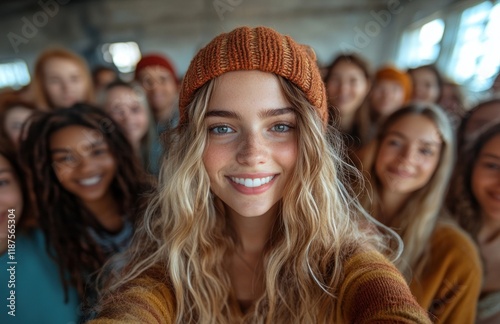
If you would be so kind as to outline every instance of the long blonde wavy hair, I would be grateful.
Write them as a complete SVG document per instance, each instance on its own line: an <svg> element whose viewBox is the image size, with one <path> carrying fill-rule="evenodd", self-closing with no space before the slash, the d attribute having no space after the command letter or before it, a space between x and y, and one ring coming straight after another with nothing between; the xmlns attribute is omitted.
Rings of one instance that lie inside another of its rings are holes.
<svg viewBox="0 0 500 324"><path fill-rule="evenodd" d="M307 323L330 322L334 320L337 289L343 278L342 263L358 249L374 248L387 253L386 237L371 226L352 191L345 184L357 173L343 161L343 144L337 130L332 130L325 137L325 125L317 113L317 109L307 101L304 94L288 80L278 76L284 94L296 111L299 155L294 172L284 191L279 213L263 257L265 289L263 296L257 301L253 311L240 318L231 299L232 285L223 260L234 251L236 239L222 208L218 207L210 190L210 181L201 159L209 138L204 119L211 96L217 85L217 79L212 80L199 89L188 108L189 122L178 126L169 136L165 136L170 153L165 159L160 172L159 191L147 209L142 226L137 231L129 255L129 263L109 289L109 295L150 268L160 266L165 274L166 282L175 297L177 323L255 323Z"/></svg>
<svg viewBox="0 0 500 324"><path fill-rule="evenodd" d="M442 141L439 161L429 182L412 194L391 224L384 224L396 230L403 240L404 246L402 256L395 264L408 280L413 276L419 276L425 263L428 253L428 247L425 243L429 241L437 222L447 189L451 173L453 169L455 156L455 143L452 126L448 118L439 106L431 104L412 104L397 111L388 117L379 129L377 137L370 143L366 154L362 160L362 168L368 183L365 193L361 200L363 207L377 219L382 215L382 203L381 198L383 187L375 171L375 162L382 142L386 135L386 131L395 123L402 118L409 115L419 115L424 116L433 122Z"/></svg>

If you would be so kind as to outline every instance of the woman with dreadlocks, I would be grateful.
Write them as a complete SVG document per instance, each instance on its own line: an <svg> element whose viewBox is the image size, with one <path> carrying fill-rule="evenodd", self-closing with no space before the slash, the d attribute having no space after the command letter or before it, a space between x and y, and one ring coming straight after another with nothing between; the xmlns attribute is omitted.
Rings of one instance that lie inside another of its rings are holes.
<svg viewBox="0 0 500 324"><path fill-rule="evenodd" d="M61 279L66 289L71 286L76 288L81 299L90 303L94 297L93 275L110 256L125 249L133 235L137 212L147 198L145 194L152 189L152 184L142 169L126 137L108 115L101 110L84 104L77 104L68 109L56 110L33 119L22 152L31 174L31 180L39 211L38 221L46 236L47 249L54 257L58 264Z"/></svg>

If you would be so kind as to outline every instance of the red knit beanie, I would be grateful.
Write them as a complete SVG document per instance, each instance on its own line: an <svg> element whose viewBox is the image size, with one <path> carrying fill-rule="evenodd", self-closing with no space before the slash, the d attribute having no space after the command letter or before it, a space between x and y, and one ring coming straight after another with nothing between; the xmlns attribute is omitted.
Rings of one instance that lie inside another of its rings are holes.
<svg viewBox="0 0 500 324"><path fill-rule="evenodd" d="M210 43L198 52L191 62L182 83L179 97L180 124L188 122L188 115L186 108L193 99L195 92L207 82L227 72L246 70L258 70L272 73L281 76L290 81L303 91L308 101L315 106L320 117L326 122L328 116L325 90L316 61L316 57L312 48L296 43L292 38L283 35L270 28L264 27L240 27L230 32L222 34L213 39Z"/></svg>
<svg viewBox="0 0 500 324"><path fill-rule="evenodd" d="M178 82L177 75L174 67L170 60L164 56L160 54L150 54L142 57L136 66L135 71L135 78L137 81L140 71L147 67L152 66L160 66L166 68L172 75L175 81Z"/></svg>
<svg viewBox="0 0 500 324"><path fill-rule="evenodd" d="M409 102L411 98L412 94L412 84L411 77L406 73L392 66L386 66L379 69L376 73L375 78L375 82L382 80L389 80L394 81L400 84L404 90L405 96L405 103Z"/></svg>

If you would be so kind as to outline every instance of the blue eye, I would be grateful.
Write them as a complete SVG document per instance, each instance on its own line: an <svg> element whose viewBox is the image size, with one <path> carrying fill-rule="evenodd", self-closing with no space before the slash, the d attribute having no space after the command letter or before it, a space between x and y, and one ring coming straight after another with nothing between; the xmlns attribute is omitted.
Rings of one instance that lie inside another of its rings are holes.
<svg viewBox="0 0 500 324"><path fill-rule="evenodd" d="M7 180L2 180L4 179L0 180L0 187L6 186L9 185L10 182Z"/></svg>
<svg viewBox="0 0 500 324"><path fill-rule="evenodd" d="M283 124L277 124L272 127L273 131L275 131L281 133L287 132L290 131L291 127L289 125Z"/></svg>
<svg viewBox="0 0 500 324"><path fill-rule="evenodd" d="M228 126L224 125L219 125L221 126L216 126L209 128L209 132L212 133L220 135L221 134L233 133L234 131L233 129Z"/></svg>

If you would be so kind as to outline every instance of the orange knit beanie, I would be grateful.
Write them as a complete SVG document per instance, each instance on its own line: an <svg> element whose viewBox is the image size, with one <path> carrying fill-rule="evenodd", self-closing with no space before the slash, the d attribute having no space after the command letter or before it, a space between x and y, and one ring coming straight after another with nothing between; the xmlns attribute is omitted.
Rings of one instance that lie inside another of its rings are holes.
<svg viewBox="0 0 500 324"><path fill-rule="evenodd" d="M405 96L405 104L411 99L412 93L412 84L411 77L406 73L392 66L386 66L379 69L376 73L375 78L375 82L382 80L389 80L394 81L400 84L404 90Z"/></svg>
<svg viewBox="0 0 500 324"><path fill-rule="evenodd" d="M228 33L224 33L214 38L211 42L198 52L191 62L183 80L180 92L179 104L180 116L180 124L186 123L188 119L186 108L193 99L195 92L207 82L227 72L245 70L258 70L272 73L286 78L301 89L310 103L315 106L320 117L326 122L328 116L327 112L326 93L316 62L316 58L312 49L297 43L288 36L283 35L270 28L264 27L251 28L247 27L240 27Z"/></svg>

